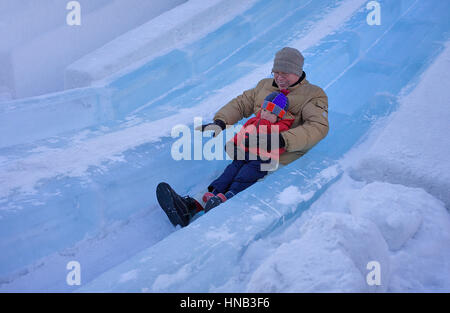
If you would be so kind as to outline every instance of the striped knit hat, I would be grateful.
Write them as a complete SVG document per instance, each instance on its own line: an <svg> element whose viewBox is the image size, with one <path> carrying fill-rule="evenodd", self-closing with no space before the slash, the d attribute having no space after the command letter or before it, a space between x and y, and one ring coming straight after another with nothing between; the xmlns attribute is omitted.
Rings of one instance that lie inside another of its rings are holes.
<svg viewBox="0 0 450 313"><path fill-rule="evenodd" d="M279 92L273 92L267 96L264 101L262 105L262 109L265 109L273 113L279 117L280 118L282 118L285 114L288 109L289 105L289 101L288 99L283 93Z"/></svg>

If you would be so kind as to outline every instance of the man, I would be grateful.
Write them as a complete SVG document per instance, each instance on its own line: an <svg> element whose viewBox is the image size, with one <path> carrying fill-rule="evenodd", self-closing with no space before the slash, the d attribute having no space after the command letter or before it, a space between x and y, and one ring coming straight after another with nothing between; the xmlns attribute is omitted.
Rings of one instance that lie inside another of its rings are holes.
<svg viewBox="0 0 450 313"><path fill-rule="evenodd" d="M228 103L217 112L214 117L214 123L203 125L197 130L203 131L214 130L216 136L229 125L233 125L243 118L256 114L267 95L273 92L281 91L288 97L290 105L285 118L293 118L294 122L291 129L279 134L279 148L283 148L287 151L280 156L280 163L286 165L302 156L327 135L329 129L328 116L328 98L324 91L319 87L309 83L303 70L304 57L297 49L286 47L276 53L272 70L274 78L262 79L255 88L246 91ZM261 141L270 141L270 138L261 138Z"/></svg>
<svg viewBox="0 0 450 313"><path fill-rule="evenodd" d="M254 88L246 91L228 103L217 112L214 117L214 122L200 126L195 130L206 131L213 130L216 137L228 125L233 125L242 119L257 113L261 109L261 105L267 96L274 92L280 92L287 96L289 103L288 111L283 115L282 119L293 119L292 127L283 132L276 132L274 136L279 136L278 140L272 140L271 135L265 133L257 134L256 142L265 147L274 142L279 142L279 147L271 146L271 150L283 149L284 153L280 155L279 162L284 165L289 164L303 155L327 135L329 129L328 118L328 98L321 88L309 83L303 70L304 58L297 49L286 47L276 53L272 70L275 78L263 79ZM162 183L157 187L160 188L158 201L174 225L187 226L194 215L204 209L204 205L190 196L180 197L167 183ZM211 207L218 205L224 199L219 199ZM217 197L210 197L208 201L215 199Z"/></svg>

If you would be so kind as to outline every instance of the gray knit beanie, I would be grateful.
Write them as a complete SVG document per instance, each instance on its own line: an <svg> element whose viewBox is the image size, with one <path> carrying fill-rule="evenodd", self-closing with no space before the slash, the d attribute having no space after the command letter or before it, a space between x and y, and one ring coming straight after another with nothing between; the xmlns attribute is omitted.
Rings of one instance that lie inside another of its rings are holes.
<svg viewBox="0 0 450 313"><path fill-rule="evenodd" d="M303 55L295 48L285 47L276 53L273 66L272 72L278 72L291 73L301 77L303 71L304 59Z"/></svg>

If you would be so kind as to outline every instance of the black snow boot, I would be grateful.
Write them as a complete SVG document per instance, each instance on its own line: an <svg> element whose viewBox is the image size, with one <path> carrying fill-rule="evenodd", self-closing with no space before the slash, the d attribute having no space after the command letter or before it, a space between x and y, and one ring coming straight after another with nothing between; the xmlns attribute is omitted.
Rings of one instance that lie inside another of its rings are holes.
<svg viewBox="0 0 450 313"><path fill-rule="evenodd" d="M193 216L201 210L203 210L202 206L194 199L188 196L184 196L186 197L179 197L175 199L175 207L177 210L181 218L182 223L179 224L183 227L184 227L188 225L191 220Z"/></svg>
<svg viewBox="0 0 450 313"><path fill-rule="evenodd" d="M166 183L160 183L157 187L157 198L160 205L167 215L170 221L174 226L179 225L183 227L187 226L194 215L204 208L194 199L188 196L183 197L179 195Z"/></svg>
<svg viewBox="0 0 450 313"><path fill-rule="evenodd" d="M186 195L183 199L188 207L190 217L192 218L193 216L204 209L200 203L198 201L191 197L187 196Z"/></svg>

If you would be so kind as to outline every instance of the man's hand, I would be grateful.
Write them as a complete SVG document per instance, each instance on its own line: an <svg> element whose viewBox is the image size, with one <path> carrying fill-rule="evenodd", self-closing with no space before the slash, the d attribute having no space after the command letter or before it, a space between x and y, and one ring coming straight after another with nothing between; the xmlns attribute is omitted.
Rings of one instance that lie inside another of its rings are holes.
<svg viewBox="0 0 450 313"><path fill-rule="evenodd" d="M244 144L245 148L254 147L254 138L252 143L249 136L253 136L256 137L256 144L258 148L262 148L268 152L270 152L277 149L286 147L285 146L285 142L283 138L280 133L272 134L265 134L261 133L257 134L253 134L245 133L245 137ZM272 147L272 136L279 136L279 142L278 147Z"/></svg>
<svg viewBox="0 0 450 313"><path fill-rule="evenodd" d="M221 120L216 120L212 123L210 123L199 126L194 129L202 132L209 131L214 131L214 137L218 136L222 130L223 130L226 128L226 124Z"/></svg>

